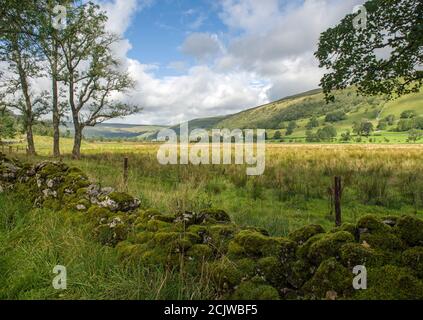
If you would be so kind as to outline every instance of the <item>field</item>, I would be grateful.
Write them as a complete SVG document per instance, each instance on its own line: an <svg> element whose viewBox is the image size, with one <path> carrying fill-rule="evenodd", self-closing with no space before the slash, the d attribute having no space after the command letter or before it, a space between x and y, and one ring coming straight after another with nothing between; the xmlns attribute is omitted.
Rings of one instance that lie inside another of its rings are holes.
<svg viewBox="0 0 423 320"><path fill-rule="evenodd" d="M285 235L294 229L309 223L318 223L328 227L333 226L328 190L332 185L332 180L335 175L344 177L343 216L345 222L352 222L362 215L371 213L382 214L423 214L423 145L298 145L268 144L266 155L266 170L263 176L249 178L245 173L245 167L232 165L228 166L163 166L159 164L156 157L159 144L127 142L121 143L108 142L100 143L85 142L83 146L83 160L75 161L65 156L64 161L83 170L94 180L105 186L115 186L141 199L144 208L155 208L167 212L194 211L210 207L225 209L237 223L265 228L275 235ZM45 159L51 151L51 142L49 138L38 137L37 142L40 159ZM129 158L129 179L127 189L123 186L122 169L124 155ZM70 153L71 139L62 139L62 148L65 153Z"/></svg>
<svg viewBox="0 0 423 320"><path fill-rule="evenodd" d="M165 213L196 211L211 207L225 209L238 225L265 228L272 236L285 236L296 228L312 223L320 224L328 231L335 226L328 190L335 175L343 176L342 222L356 222L362 215L373 214L379 217L404 214L423 218L423 145L297 145L267 144L266 173L260 177L246 177L244 166L160 166L156 158L158 144L129 142L121 143L103 143L83 142L83 159L76 161L65 155L63 161L86 172L92 181L124 191L139 198L143 208L155 208ZM191 273L156 267L148 267L135 263L121 264L116 250L93 241L89 225L81 224L80 215L44 209L33 210L23 194L0 194L0 271L0 297L7 299L213 299L220 298L213 289L208 273ZM61 292L51 288L51 269L58 263L65 264L70 270L68 290ZM45 137L36 137L39 156L30 159L20 151L11 155L25 161L34 162L49 159L51 140ZM123 184L122 167L124 156L129 158L129 178L127 187ZM62 151L69 155L72 144L70 139L62 139Z"/></svg>

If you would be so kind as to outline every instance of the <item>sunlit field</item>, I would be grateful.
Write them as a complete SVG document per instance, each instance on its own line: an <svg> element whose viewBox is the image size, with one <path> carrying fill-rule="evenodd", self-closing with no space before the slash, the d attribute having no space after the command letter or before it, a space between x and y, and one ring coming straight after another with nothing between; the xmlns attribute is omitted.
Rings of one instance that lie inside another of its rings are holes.
<svg viewBox="0 0 423 320"><path fill-rule="evenodd" d="M236 222L242 225L266 228L272 235L285 235L290 231L309 223L317 223L327 227L332 227L334 222L330 191L334 175L343 177L342 216L344 222L354 222L361 216L366 214L391 215L407 214L423 216L423 145L334 145L267 144L266 149L266 169L264 175L255 177L247 177L244 165L171 165L163 166L158 163L157 154L160 145L151 143L113 142L84 142L82 149L83 157L80 161L72 160L69 155L72 144L71 139L62 139L63 161L80 168L89 175L91 179L105 186L113 186L122 191L127 191L140 199L144 208L155 208L164 212L195 211L211 207L225 209ZM30 161L50 158L50 138L37 137L36 143L39 157L28 159L22 151L14 155ZM129 157L129 177L127 187L123 183L123 157Z"/></svg>

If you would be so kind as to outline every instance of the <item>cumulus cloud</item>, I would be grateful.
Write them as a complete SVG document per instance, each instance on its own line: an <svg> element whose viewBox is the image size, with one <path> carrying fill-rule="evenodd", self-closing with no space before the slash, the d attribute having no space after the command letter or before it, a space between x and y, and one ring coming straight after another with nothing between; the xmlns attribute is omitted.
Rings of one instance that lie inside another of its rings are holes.
<svg viewBox="0 0 423 320"><path fill-rule="evenodd" d="M139 123L173 124L198 117L213 116L232 113L300 92L316 88L322 75L313 53L316 49L320 33L336 23L357 5L364 3L364 0L315 0L293 1L271 0L219 0L220 18L228 29L226 34L202 33L197 32L188 34L180 47L181 52L195 59L197 64L190 68L182 61L175 61L162 66L142 64L143 62L127 58L127 53L131 47L130 41L125 40L116 47L116 52L123 59L130 74L137 82L137 88L130 95L129 100L144 108L143 113L126 118L126 122ZM150 1L122 0L107 1L105 6L110 18L109 29L123 35L135 12L152 3ZM169 68L185 73L181 76L169 77L157 77L156 72L159 67ZM191 10L183 15L193 17L197 12ZM200 26L202 21L198 21L197 25L187 24L188 29Z"/></svg>
<svg viewBox="0 0 423 320"><path fill-rule="evenodd" d="M218 36L216 34L202 33L191 33L185 40L181 47L181 51L185 54L193 57L199 61L204 61L217 55L222 51L222 45L219 40Z"/></svg>
<svg viewBox="0 0 423 320"><path fill-rule="evenodd" d="M223 11L221 16L230 28L237 28L243 31L241 35L233 39L229 45L227 55L219 60L217 65L222 70L238 69L256 73L258 76L268 80L273 84L268 96L271 100L280 98L284 96L315 88L318 86L322 73L313 54L317 48L318 39L321 32L334 25L351 10L355 5L365 2L361 0L347 0L343 1L329 0L306 0L301 5L292 4L282 8L279 0L264 0L263 4L253 0L224 0L222 4Z"/></svg>
<svg viewBox="0 0 423 320"><path fill-rule="evenodd" d="M131 122L146 121L150 123L169 124L176 124L184 120L202 117L232 113L240 110L244 107L252 107L259 103L267 103L267 88L265 84L261 85L254 82L254 77L247 73L217 73L206 66L197 66L189 69L186 75L175 77L167 77L159 80L154 74L154 69L135 60L130 60L129 72L140 85L139 91L131 95L131 101L144 107L143 113L127 118Z"/></svg>

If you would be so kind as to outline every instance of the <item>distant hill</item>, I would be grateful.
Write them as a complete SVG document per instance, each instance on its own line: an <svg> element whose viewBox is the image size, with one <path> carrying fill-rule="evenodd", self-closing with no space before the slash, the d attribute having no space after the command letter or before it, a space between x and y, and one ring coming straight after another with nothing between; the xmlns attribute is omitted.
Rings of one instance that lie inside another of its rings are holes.
<svg viewBox="0 0 423 320"><path fill-rule="evenodd" d="M306 129L306 125L312 117L316 117L320 125L312 130L316 130L329 123L325 121L327 115L337 112L345 113L344 119L330 123L337 129L339 134L343 131L350 129L355 121L359 121L363 119L367 119L373 122L376 128L379 121L390 115L394 115L396 120L394 124L386 129L393 130L400 117L401 113L406 110L414 110L419 116L423 116L423 90L419 93L408 95L395 100L390 101L383 97L366 97L358 95L356 91L352 88L347 89L340 91L335 94L336 99L334 103L326 103L322 90L314 90L281 99L277 101L264 105L252 108L235 114L223 117L221 121L212 124L215 128L242 129L255 129L257 128L266 129L270 132L280 130L283 134L289 122L294 121L298 124L291 137L305 136ZM198 124L207 119L196 119L194 123ZM206 126L205 129L210 128Z"/></svg>
<svg viewBox="0 0 423 320"><path fill-rule="evenodd" d="M166 127L163 126L149 125L116 124L107 123L97 124L95 127L86 127L84 130L84 137L89 138L96 138L119 139L127 139L129 138L141 140L150 140L154 138L156 133L160 130ZM61 131L66 133L67 129L72 136L74 131L72 123L66 123L66 125L61 127Z"/></svg>
<svg viewBox="0 0 423 320"><path fill-rule="evenodd" d="M234 114L229 115L195 119L189 121L189 129L192 130L200 128L205 129L220 128L237 129L254 129L258 128L267 129L271 138L273 131L278 130L285 134L288 123L295 120L297 126L290 138L305 137L306 126L311 117L315 117L320 124L312 130L317 130L327 124L326 119L327 115L337 112L343 113L343 119L331 123L337 130L338 134L351 129L353 122L365 119L371 120L376 128L379 121L390 115L395 115L396 123L385 129L393 130L400 117L401 113L406 110L413 110L419 115L423 116L423 89L420 93L412 94L390 101L383 97L368 97L360 96L352 87L335 93L335 103L326 103L322 90L318 89L283 98L279 100ZM88 138L97 138L102 137L112 139L117 139L154 140L160 130L167 127L161 126L114 124L103 124L94 127L85 129L84 136ZM63 127L62 131L70 130L72 135L72 124L68 124L67 128ZM175 130L179 135L179 124L169 128Z"/></svg>

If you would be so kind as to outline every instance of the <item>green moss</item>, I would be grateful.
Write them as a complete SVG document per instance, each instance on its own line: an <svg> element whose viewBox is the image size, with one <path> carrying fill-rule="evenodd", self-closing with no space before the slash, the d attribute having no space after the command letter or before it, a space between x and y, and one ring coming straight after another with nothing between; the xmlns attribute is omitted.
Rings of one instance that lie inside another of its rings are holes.
<svg viewBox="0 0 423 320"><path fill-rule="evenodd" d="M401 260L403 265L413 270L418 277L422 279L423 277L423 247L414 247L403 252L402 255Z"/></svg>
<svg viewBox="0 0 423 320"><path fill-rule="evenodd" d="M230 222L231 220L229 216L225 211L217 209L208 209L202 211L198 214L196 219L197 219L199 223L207 223L226 222Z"/></svg>
<svg viewBox="0 0 423 320"><path fill-rule="evenodd" d="M413 271L407 268L399 267L391 265L387 265L379 268L368 268L368 273L367 290L359 290L355 291L353 297L354 299L377 300L423 300L423 282L414 276L413 275Z"/></svg>
<svg viewBox="0 0 423 320"><path fill-rule="evenodd" d="M292 240L296 242L300 245L304 244L306 241L317 234L320 234L325 232L322 226L318 225L308 225L306 226L301 228L291 233L290 233L288 237Z"/></svg>
<svg viewBox="0 0 423 320"><path fill-rule="evenodd" d="M355 225L351 223L344 223L339 229L339 231L345 231L350 233L355 237L357 237L357 233L358 231Z"/></svg>
<svg viewBox="0 0 423 320"><path fill-rule="evenodd" d="M209 267L211 278L216 287L221 291L226 291L231 290L240 283L244 275L242 273L238 268L236 264L228 259L224 258L223 259L210 263Z"/></svg>
<svg viewBox="0 0 423 320"><path fill-rule="evenodd" d="M113 192L108 195L110 199L114 201L119 204L122 204L133 201L134 199L133 197L125 193L117 192Z"/></svg>
<svg viewBox="0 0 423 320"><path fill-rule="evenodd" d="M212 225L208 228L208 232L204 238L206 241L208 243L217 249L219 252L224 253L228 250L228 245L230 241L234 236L238 229L236 225L232 224L215 224L217 225Z"/></svg>
<svg viewBox="0 0 423 320"><path fill-rule="evenodd" d="M88 209L87 214L87 215L89 219L98 223L101 219L108 219L112 214L112 212L110 210L96 206L92 206Z"/></svg>
<svg viewBox="0 0 423 320"><path fill-rule="evenodd" d="M65 174L68 169L68 168L65 164L61 163L49 162L38 172L41 177L44 178L48 178L53 179L51 178L61 177Z"/></svg>
<svg viewBox="0 0 423 320"><path fill-rule="evenodd" d="M164 265L173 264L173 262L177 261L177 257L173 257L167 252L161 248L157 248L149 250L143 252L140 257L141 262L148 265L155 265L153 266Z"/></svg>
<svg viewBox="0 0 423 320"><path fill-rule="evenodd" d="M308 255L311 245L313 244L324 237L326 235L324 234L317 234L309 239L302 245L297 248L297 252L296 253L298 258L303 260L307 260L308 259Z"/></svg>
<svg viewBox="0 0 423 320"><path fill-rule="evenodd" d="M271 257L266 257L262 258L257 261L257 272L262 276L263 276L266 281L275 287L285 287L287 283L286 277L284 276L281 264L277 257L269 256Z"/></svg>
<svg viewBox="0 0 423 320"><path fill-rule="evenodd" d="M423 246L423 221L419 219L409 216L403 216L398 219L396 229L398 232L399 236L411 246Z"/></svg>
<svg viewBox="0 0 423 320"><path fill-rule="evenodd" d="M280 252L281 247L280 246L281 242L279 239L266 236L256 231L242 230L234 238L235 242L244 248L247 255L252 257L273 256L278 256Z"/></svg>
<svg viewBox="0 0 423 320"><path fill-rule="evenodd" d="M247 254L247 253L244 247L240 245L236 242L235 241L231 241L230 243L229 241L228 247L227 254L230 259L239 259L246 256Z"/></svg>
<svg viewBox="0 0 423 320"><path fill-rule="evenodd" d="M157 220L151 220L141 226L139 225L137 225L137 229L139 230L141 229L149 231L154 232L161 230L167 230L171 229L172 225L172 224Z"/></svg>
<svg viewBox="0 0 423 320"><path fill-rule="evenodd" d="M385 233L390 231L390 227L386 225L381 221L375 217L371 215L367 215L359 219L357 223L357 228L360 229L366 229L371 233L377 233L381 232Z"/></svg>
<svg viewBox="0 0 423 320"><path fill-rule="evenodd" d="M323 261L331 257L338 258L340 254L339 251L342 245L346 243L354 242L354 238L349 232L343 231L339 231L339 232L327 234L317 241L311 245L309 250L308 257L312 262L318 265Z"/></svg>
<svg viewBox="0 0 423 320"><path fill-rule="evenodd" d="M333 257L322 262L312 278L306 282L302 289L305 292L307 297L313 299L325 299L328 291L333 291L337 293L338 297L347 295L352 289L352 274Z"/></svg>
<svg viewBox="0 0 423 320"><path fill-rule="evenodd" d="M291 272L286 280L291 286L297 289L301 288L305 283L307 281L311 278L317 267L312 265L306 260L299 259L294 262L291 267Z"/></svg>
<svg viewBox="0 0 423 320"><path fill-rule="evenodd" d="M198 261L208 260L212 258L213 256L213 250L208 245L204 244L194 244L187 252L187 256L191 257L193 260Z"/></svg>
<svg viewBox="0 0 423 320"><path fill-rule="evenodd" d="M351 270L354 266L361 265L372 266L379 265L383 264L384 259L383 255L375 250L356 243L347 243L342 246L340 250L341 261L343 265L347 267Z"/></svg>
<svg viewBox="0 0 423 320"><path fill-rule="evenodd" d="M247 281L242 282L233 294L231 298L237 300L279 300L280 298L277 289L267 284L259 278L254 278L253 280Z"/></svg>
<svg viewBox="0 0 423 320"><path fill-rule="evenodd" d="M360 241L365 242L370 245L371 248L379 249L385 251L395 251L404 250L405 246L404 242L393 233L375 233L373 234L369 233L365 233L360 236Z"/></svg>

